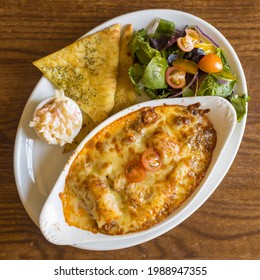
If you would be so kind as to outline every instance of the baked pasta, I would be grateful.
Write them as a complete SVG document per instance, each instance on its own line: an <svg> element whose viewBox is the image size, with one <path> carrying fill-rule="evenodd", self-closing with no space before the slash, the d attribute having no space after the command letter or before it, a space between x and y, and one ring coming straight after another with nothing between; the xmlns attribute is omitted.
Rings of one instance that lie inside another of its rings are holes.
<svg viewBox="0 0 260 280"><path fill-rule="evenodd" d="M86 143L73 162L68 173L64 190L60 195L63 205L65 219L69 226L73 226L96 233L101 233L111 235L120 235L145 230L155 225L167 217L184 202L199 185L205 174L210 164L217 139L216 133L206 114L208 110L199 109L201 104L197 103L189 106L169 105L142 108L118 119L101 130Z"/></svg>

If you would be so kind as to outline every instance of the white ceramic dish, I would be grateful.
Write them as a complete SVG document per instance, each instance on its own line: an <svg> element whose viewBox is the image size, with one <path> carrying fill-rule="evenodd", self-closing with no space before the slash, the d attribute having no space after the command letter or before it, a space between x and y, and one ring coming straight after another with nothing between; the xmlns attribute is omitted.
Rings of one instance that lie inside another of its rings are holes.
<svg viewBox="0 0 260 280"><path fill-rule="evenodd" d="M68 161L62 171L55 185L44 206L40 215L40 228L44 236L52 243L60 245L71 245L90 242L111 241L119 240L123 241L127 244L129 239L136 237L142 238L143 233L150 234L151 240L155 234L164 233L164 224L170 224L172 228L183 221L179 217L189 205L190 209L187 213L188 216L197 209L192 206L192 200L203 188L212 189L212 185L206 183L223 162L218 160L230 137L236 125L236 113L232 105L222 97L202 97L182 98L154 100L140 103L124 110L110 117L97 127L82 141ZM211 163L205 177L197 189L181 207L162 222L148 230L141 232L119 236L110 236L102 234L96 234L67 225L64 219L63 209L61 201L58 193L63 192L67 175L71 165L78 154L89 140L102 129L117 119L141 108L146 107L154 107L162 105L170 105L175 104L187 106L198 102L201 104L201 109L211 109L207 115L217 133L217 143L213 155Z"/></svg>
<svg viewBox="0 0 260 280"><path fill-rule="evenodd" d="M25 107L18 127L15 144L14 155L14 170L17 187L21 200L26 210L33 221L39 226L39 218L41 210L59 175L70 155L68 154L62 154L62 148L56 146L48 145L39 140L32 129L28 125L31 119L34 109L41 100L53 94L54 88L46 78L42 77L33 91ZM237 94L247 92L246 82L243 70L239 60L233 48L221 33L208 23L201 19L190 14L173 10L158 10L145 10L126 14L110 20L92 30L86 34L90 34L109 26L114 23L122 22L122 25L132 23L135 30L147 27L153 19L159 16L166 19L173 20L178 28L183 28L186 24L193 25L197 25L215 41L219 44L224 51L226 55L233 72L236 74L239 81L236 90ZM196 196L192 203L192 207L196 209L201 206L212 193L223 179L231 165L235 157L241 142L244 132L247 116L245 116L241 122L236 124L234 131L229 141L219 159L222 163L214 173L208 182L212 187L210 189L206 187ZM136 245L151 239L150 233L143 233L142 236L136 236L127 241L127 245L123 240L91 242L77 244L73 245L81 249L96 250L110 250L128 247ZM190 209L190 204L181 214L179 218L183 220L188 217ZM163 226L164 233L173 227L168 223ZM159 231L153 234L153 237L160 235Z"/></svg>

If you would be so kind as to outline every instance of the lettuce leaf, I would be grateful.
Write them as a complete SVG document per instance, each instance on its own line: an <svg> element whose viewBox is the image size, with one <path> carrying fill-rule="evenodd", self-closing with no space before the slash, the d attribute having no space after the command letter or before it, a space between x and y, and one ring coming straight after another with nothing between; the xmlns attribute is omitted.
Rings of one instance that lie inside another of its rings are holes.
<svg viewBox="0 0 260 280"><path fill-rule="evenodd" d="M202 83L200 87L197 92L197 95L202 96L218 96L227 97L231 95L233 91L234 87L236 83L236 80L228 80L223 83L221 83L216 75L208 74Z"/></svg>
<svg viewBox="0 0 260 280"><path fill-rule="evenodd" d="M135 53L139 48L139 42L143 42L147 40L147 30L143 29L141 29L139 30L134 32L131 39L129 43L129 48L132 56L134 57Z"/></svg>
<svg viewBox="0 0 260 280"><path fill-rule="evenodd" d="M142 29L141 30L134 32L133 36L129 44L130 51L132 55L133 56L137 57L137 58L141 64L143 64L147 65L153 57L157 56L161 56L161 53L157 50L153 48L150 46L148 41L147 40L147 31Z"/></svg>
<svg viewBox="0 0 260 280"><path fill-rule="evenodd" d="M151 34L151 37L156 38L160 38L162 36L168 36L166 37L172 36L175 30L175 26L174 22L168 20L162 19L160 19L158 25L154 34Z"/></svg>
<svg viewBox="0 0 260 280"><path fill-rule="evenodd" d="M149 88L150 89L163 89L167 88L167 85L165 75L166 70L168 67L167 59L159 56L154 56L151 60L145 69L143 74L142 81L145 87Z"/></svg>
<svg viewBox="0 0 260 280"><path fill-rule="evenodd" d="M135 64L129 68L128 73L130 79L134 85L136 90L139 95L141 95L142 91L144 87L142 82L141 79L143 75L145 68L145 66L140 64L136 64L138 63Z"/></svg>
<svg viewBox="0 0 260 280"><path fill-rule="evenodd" d="M218 47L216 51L216 54L221 58L223 65L223 70L226 72L231 72L231 69L227 62L226 58L222 49Z"/></svg>
<svg viewBox="0 0 260 280"><path fill-rule="evenodd" d="M145 88L145 92L149 95L151 99L161 99L169 97L172 93L167 89L159 90L154 90L147 88Z"/></svg>
<svg viewBox="0 0 260 280"><path fill-rule="evenodd" d="M237 121L240 122L243 118L246 113L246 103L249 101L250 97L245 95L241 96L234 96L234 95L230 97L229 100L235 109L236 111L237 117Z"/></svg>

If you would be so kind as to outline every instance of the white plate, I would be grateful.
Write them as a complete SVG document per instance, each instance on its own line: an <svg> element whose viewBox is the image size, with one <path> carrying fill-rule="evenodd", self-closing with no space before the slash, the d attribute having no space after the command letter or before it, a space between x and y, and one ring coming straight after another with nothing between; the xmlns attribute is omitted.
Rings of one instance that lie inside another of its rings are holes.
<svg viewBox="0 0 260 280"><path fill-rule="evenodd" d="M14 151L14 170L17 187L21 200L26 210L33 221L39 226L39 218L41 210L70 154L62 154L62 148L55 146L47 145L37 138L34 132L28 125L32 117L33 112L38 103L43 99L54 94L54 88L46 78L42 77L29 98L21 117L17 132ZM236 88L237 94L243 93L247 93L247 89L246 82L243 70L239 60L234 50L230 44L221 33L208 23L201 19L190 14L179 11L171 10L144 10L123 15L110 20L92 30L86 34L90 34L116 23L127 24L132 23L135 30L147 27L153 19L159 16L163 18L171 20L175 22L177 28L182 28L186 25L197 25L209 36L220 45L226 55L228 62L231 66L232 72L236 74L239 81ZM241 142L245 129L247 114L240 123L237 123L232 135L220 158L222 163L211 177L209 183L212 187L200 192L192 202L192 207L196 209L201 206L217 187L224 177L231 165L235 157ZM126 245L124 241L117 240L94 243L83 243L74 246L82 249L97 250L107 250L118 249L132 246L152 239L149 234L145 233L140 237L138 236L130 239ZM187 207L180 218L183 220L190 215L190 209ZM162 229L164 233L172 228L168 223ZM162 233L158 232L154 237Z"/></svg>

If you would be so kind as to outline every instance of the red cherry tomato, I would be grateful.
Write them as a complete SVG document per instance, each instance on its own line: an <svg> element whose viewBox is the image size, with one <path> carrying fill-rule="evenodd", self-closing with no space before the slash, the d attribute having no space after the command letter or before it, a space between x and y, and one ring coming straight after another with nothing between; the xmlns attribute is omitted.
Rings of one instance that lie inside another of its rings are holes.
<svg viewBox="0 0 260 280"><path fill-rule="evenodd" d="M136 183L141 181L145 178L146 174L146 171L141 162L142 161L137 160L133 160L128 163L125 168L125 173L127 180L131 183Z"/></svg>
<svg viewBox="0 0 260 280"><path fill-rule="evenodd" d="M173 88L178 89L184 87L186 83L185 76L186 76L186 72L181 68L177 66L172 66L174 67L169 67L166 71L166 80L169 86Z"/></svg>
<svg viewBox="0 0 260 280"><path fill-rule="evenodd" d="M156 171L160 169L162 164L161 158L159 153L156 150L152 149L147 149L143 154L141 159L142 163L145 168L146 169L150 171Z"/></svg>
<svg viewBox="0 0 260 280"><path fill-rule="evenodd" d="M185 52L190 52L199 41L199 37L198 32L192 29L187 29L185 30L186 34L184 37L181 37L177 39L177 44L180 49Z"/></svg>
<svg viewBox="0 0 260 280"><path fill-rule="evenodd" d="M198 66L202 71L209 73L216 73L221 72L223 68L223 64L221 58L217 55L213 53L211 53L206 55L199 61Z"/></svg>

